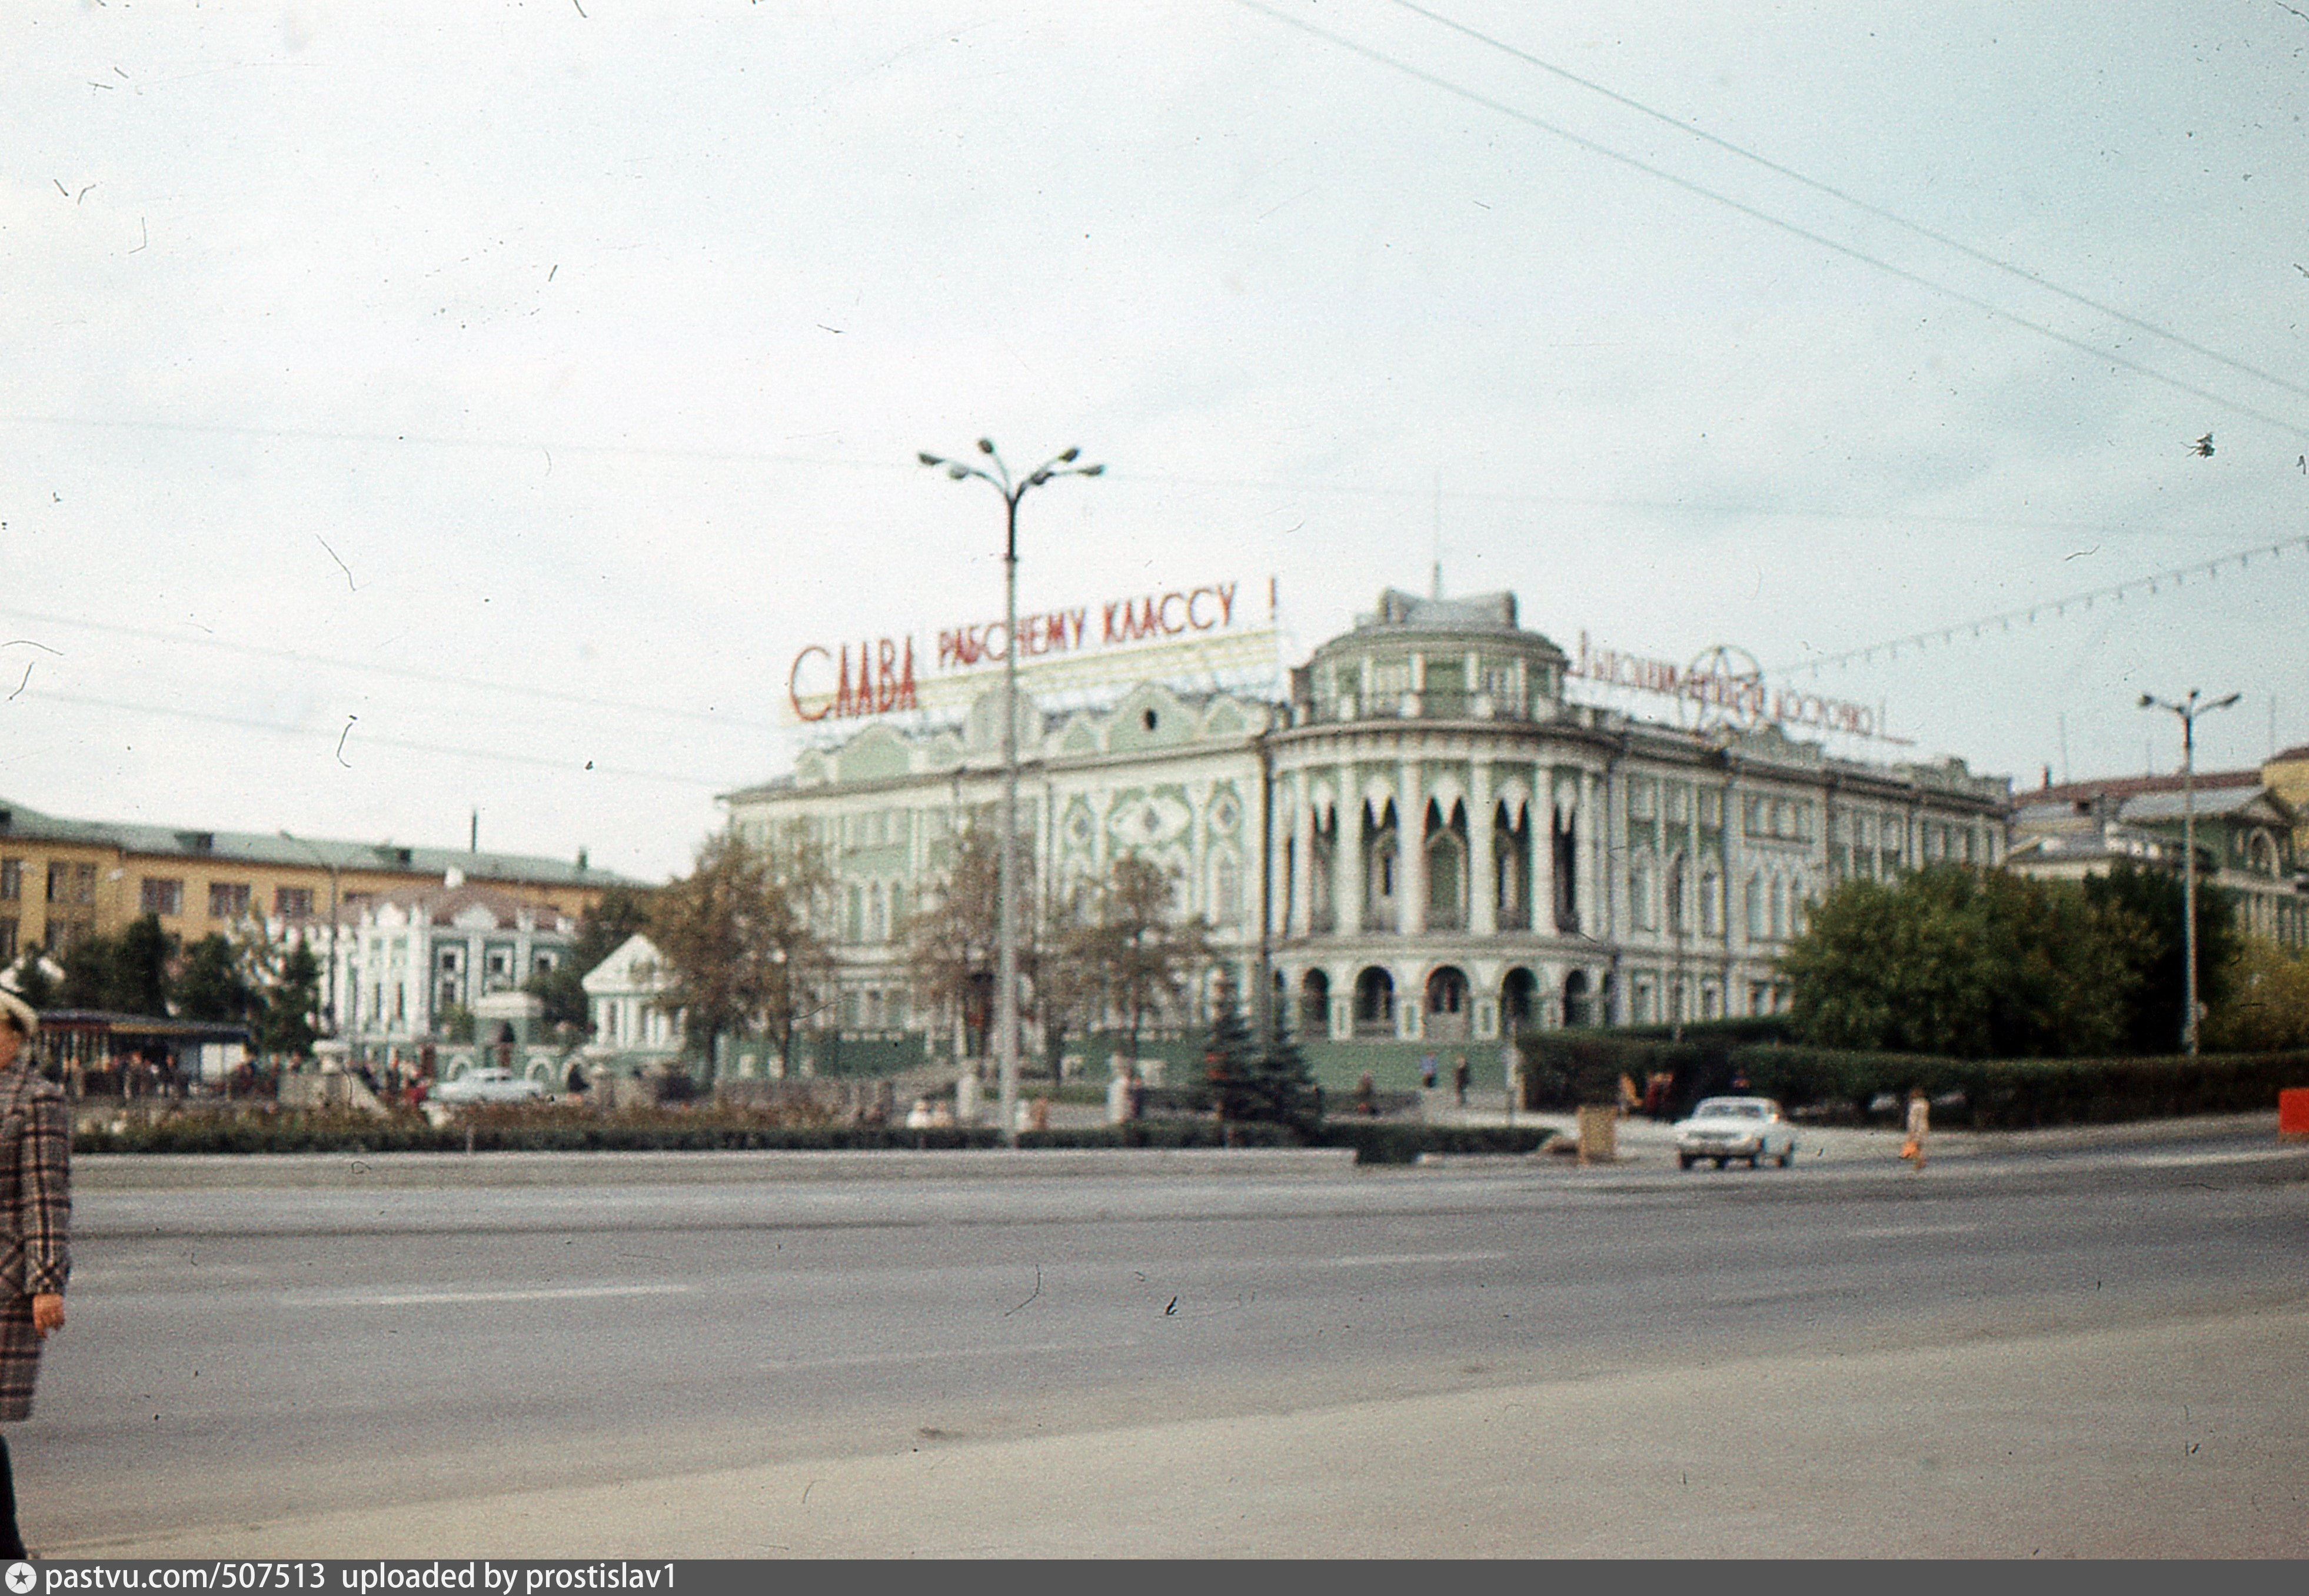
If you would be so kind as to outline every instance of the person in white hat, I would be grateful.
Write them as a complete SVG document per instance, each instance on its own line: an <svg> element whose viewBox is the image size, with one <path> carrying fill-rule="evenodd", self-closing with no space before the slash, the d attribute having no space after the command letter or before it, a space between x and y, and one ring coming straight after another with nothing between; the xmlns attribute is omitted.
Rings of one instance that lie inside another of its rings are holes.
<svg viewBox="0 0 2309 1596"><path fill-rule="evenodd" d="M38 1013L17 995L0 987L0 1424L30 1418L42 1342L65 1325L64 1294L70 1271L69 1250L71 1119L64 1092L32 1069L28 1045L39 1028ZM17 1521L12 1469L4 1440L0 1444L0 1559L22 1559L26 1554Z"/></svg>

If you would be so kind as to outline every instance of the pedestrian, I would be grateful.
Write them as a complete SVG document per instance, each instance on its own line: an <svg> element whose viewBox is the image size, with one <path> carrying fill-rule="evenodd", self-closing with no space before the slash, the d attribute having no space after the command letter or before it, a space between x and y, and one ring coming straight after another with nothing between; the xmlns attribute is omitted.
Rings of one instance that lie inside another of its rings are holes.
<svg viewBox="0 0 2309 1596"><path fill-rule="evenodd" d="M1423 1090L1431 1091L1437 1089L1439 1071L1438 1056L1432 1053L1423 1055L1421 1065L1422 1082Z"/></svg>
<svg viewBox="0 0 2309 1596"><path fill-rule="evenodd" d="M70 1115L63 1090L35 1072L29 1046L38 1029L38 1012L15 994L0 988L0 1424L30 1418L42 1341L65 1326L64 1294L71 1268L67 1240L70 1215ZM12 1468L4 1439L0 1439L0 1560L23 1559L27 1555L17 1521Z"/></svg>
<svg viewBox="0 0 2309 1596"><path fill-rule="evenodd" d="M1455 1055L1453 1079L1457 1105L1461 1107L1466 1106L1471 1077L1469 1067L1465 1054Z"/></svg>
<svg viewBox="0 0 2309 1596"><path fill-rule="evenodd" d="M1912 1088L1907 1106L1906 1138L1900 1155L1904 1159L1910 1160L1916 1172L1920 1174L1925 1164L1925 1144L1929 1130L1930 1110L1929 1099L1921 1087Z"/></svg>

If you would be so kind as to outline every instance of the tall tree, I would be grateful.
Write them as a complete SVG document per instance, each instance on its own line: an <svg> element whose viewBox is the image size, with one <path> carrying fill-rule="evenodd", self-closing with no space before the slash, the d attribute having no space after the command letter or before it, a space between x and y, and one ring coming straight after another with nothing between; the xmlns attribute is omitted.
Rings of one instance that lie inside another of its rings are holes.
<svg viewBox="0 0 2309 1596"><path fill-rule="evenodd" d="M124 927L114 941L111 986L106 1006L125 1013L160 1018L169 1014L169 976L181 940L163 928L157 915L146 914Z"/></svg>
<svg viewBox="0 0 2309 1596"><path fill-rule="evenodd" d="M958 1056L969 1054L992 1023L992 995L999 959L999 828L972 818L956 832L942 866L927 883L904 927L916 996L950 1023ZM1019 850L1021 906L1035 902L1031 849ZM1025 931L1032 915L1021 917L1021 975L1030 973L1034 962L1027 950L1037 940Z"/></svg>
<svg viewBox="0 0 2309 1596"><path fill-rule="evenodd" d="M2182 879L2171 871L2140 868L2130 861L2119 861L2106 874L2085 878L2081 887L2088 900L2129 920L2133 929L2128 959L2139 977L2124 1011L2124 1045L2136 1054L2168 1054L2184 1050L2186 975L2186 894ZM2240 945L2234 901L2229 893L2200 880L2196 897L2198 1000L2207 1009L2221 1002Z"/></svg>
<svg viewBox="0 0 2309 1596"><path fill-rule="evenodd" d="M1278 1001L1271 1005L1270 1031L1257 1058L1254 1082L1259 1106L1258 1118L1289 1127L1303 1136L1319 1127L1323 1115L1321 1091L1287 1026L1286 1005Z"/></svg>
<svg viewBox="0 0 2309 1596"><path fill-rule="evenodd" d="M1106 1008L1125 1017L1131 1055L1136 1058L1141 1034L1148 1019L1177 1005L1189 981L1208 967L1212 958L1209 927L1200 916L1181 916L1177 906L1178 874L1133 852L1116 854L1091 898L1089 913L1074 931L1068 950L1101 993Z"/></svg>
<svg viewBox="0 0 2309 1596"><path fill-rule="evenodd" d="M176 1012L189 1019L233 1024L246 1023L258 1007L257 992L245 967L242 952L221 932L211 932L185 948L174 984Z"/></svg>
<svg viewBox="0 0 2309 1596"><path fill-rule="evenodd" d="M1257 1081L1258 1062L1250 1028L1242 1013L1232 970L1223 966L1213 993L1211 1027L1204 1054L1205 1084L1212 1097L1222 1127L1266 1118Z"/></svg>
<svg viewBox="0 0 2309 1596"><path fill-rule="evenodd" d="M2226 1052L2269 1052L2309 1048L2309 958L2262 937L2246 936L2224 969L2223 999L2211 1011L2204 1025L2204 1046Z"/></svg>
<svg viewBox="0 0 2309 1596"><path fill-rule="evenodd" d="M318 1037L317 1018L321 1002L322 967L318 957L301 941L288 949L281 958L279 973L267 990L259 1025L259 1045L263 1051L274 1055L307 1056Z"/></svg>
<svg viewBox="0 0 2309 1596"><path fill-rule="evenodd" d="M2128 1007L2140 978L2135 965L2138 926L2131 918L2093 901L2074 883L2022 878L2003 871L1933 864L1890 884L1864 880L1843 881L1822 899L1779 962L1792 986L1791 1014L1796 1033L1815 1045L1977 1057L2087 1054L2123 1046Z"/></svg>
<svg viewBox="0 0 2309 1596"><path fill-rule="evenodd" d="M659 890L651 904L648 931L670 982L660 1005L687 1014L687 1035L703 1049L710 1073L722 1037L752 1029L776 1042L782 1058L791 1063L795 1030L823 1006L831 978L831 959L817 930L831 888L831 872L824 848L796 826L780 830L758 846L733 829L716 834L699 846L692 873Z"/></svg>

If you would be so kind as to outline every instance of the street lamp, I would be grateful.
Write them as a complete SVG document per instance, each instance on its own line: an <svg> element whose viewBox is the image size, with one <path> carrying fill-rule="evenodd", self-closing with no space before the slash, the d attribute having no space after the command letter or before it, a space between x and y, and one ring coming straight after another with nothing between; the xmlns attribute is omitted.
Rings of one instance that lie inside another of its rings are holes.
<svg viewBox="0 0 2309 1596"><path fill-rule="evenodd" d="M2145 692L2140 696L2140 708L2161 707L2177 715L2184 726L2184 892L2185 1003L2183 1033L2185 1051L2192 1058L2199 1054L2198 963L2196 925L2196 857L2194 845L2193 763L2193 728L2198 715L2235 705L2242 695L2234 692L2219 699L2201 703L2199 690L2192 688L2180 703L2163 700Z"/></svg>
<svg viewBox="0 0 2309 1596"><path fill-rule="evenodd" d="M331 933L329 941L329 963L328 984L324 993L322 1016L324 1028L333 1039L337 1036L336 1007L338 960L339 883L339 866L327 859L311 841L298 837L285 829L281 829L278 835L305 849L328 874L331 887Z"/></svg>
<svg viewBox="0 0 2309 1596"><path fill-rule="evenodd" d="M1006 585L1002 757L1004 779L999 854L998 958L996 1020L1000 1116L1005 1146L1016 1148L1016 1083L1018 1059L1017 936L1016 840L1018 766L1016 664L1017 514L1019 502L1027 491L1062 476L1094 477L1103 473L1103 464L1076 465L1080 451L1071 447L1016 481L990 439L981 438L976 447L984 463L948 459L923 452L917 456L921 465L940 469L956 481L974 477L993 486L1005 500L1007 515L1005 564Z"/></svg>

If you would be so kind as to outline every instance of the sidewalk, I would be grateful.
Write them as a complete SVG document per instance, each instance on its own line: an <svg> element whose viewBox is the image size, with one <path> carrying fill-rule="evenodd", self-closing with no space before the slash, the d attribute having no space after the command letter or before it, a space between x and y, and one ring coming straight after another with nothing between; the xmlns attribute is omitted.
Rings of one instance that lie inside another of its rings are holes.
<svg viewBox="0 0 2309 1596"><path fill-rule="evenodd" d="M1934 1130L1928 1139L1928 1158L1933 1161L1970 1159L1992 1155L2114 1149L2183 1136L2218 1137L2263 1133L2272 1149L2278 1145L2275 1106L2263 1112L2013 1131ZM1898 1125L1851 1127L1811 1125L1797 1122L1798 1166L1896 1161L1905 1133ZM1448 1089L1429 1094L1424 1123L1440 1125L1548 1127L1556 1132L1556 1145L1576 1145L1578 1131L1575 1115L1521 1112L1509 1115L1502 1092L1471 1092L1467 1108L1457 1108ZM1674 1164L1673 1123L1628 1114L1618 1120L1615 1137L1620 1164Z"/></svg>

